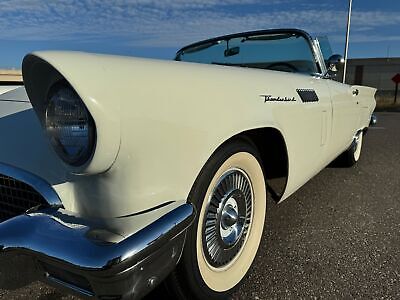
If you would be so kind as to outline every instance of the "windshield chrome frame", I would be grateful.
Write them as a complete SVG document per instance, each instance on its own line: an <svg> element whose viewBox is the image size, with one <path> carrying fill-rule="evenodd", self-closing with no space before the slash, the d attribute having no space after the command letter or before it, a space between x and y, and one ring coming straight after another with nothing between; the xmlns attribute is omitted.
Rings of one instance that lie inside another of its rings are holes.
<svg viewBox="0 0 400 300"><path fill-rule="evenodd" d="M317 61L318 65L319 64L321 72L321 74L317 74L325 78L330 78L330 76L327 77L328 71L325 62L320 45L318 38L314 38L312 42L313 48Z"/></svg>
<svg viewBox="0 0 400 300"><path fill-rule="evenodd" d="M234 38L246 37L258 35L281 34L296 34L301 36L305 38L308 43L313 56L316 67L320 72L314 73L309 75L312 76L325 77L326 72L326 68L325 63L323 59L321 50L318 42L318 47L314 42L313 38L306 32L302 30L298 29L292 29L277 29L261 30L244 32L226 35L204 40L194 43L188 45L184 47L177 51L174 60L178 61L179 56L188 49L195 47L198 47L204 44L233 39Z"/></svg>

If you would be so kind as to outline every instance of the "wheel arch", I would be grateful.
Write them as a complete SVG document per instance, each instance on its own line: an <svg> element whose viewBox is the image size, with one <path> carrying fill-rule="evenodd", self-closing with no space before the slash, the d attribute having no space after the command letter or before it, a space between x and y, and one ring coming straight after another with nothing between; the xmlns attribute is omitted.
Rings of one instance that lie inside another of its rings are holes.
<svg viewBox="0 0 400 300"><path fill-rule="evenodd" d="M289 174L289 161L287 147L283 134L277 129L273 127L263 127L246 130L237 134L224 141L213 153L217 152L220 148L234 140L241 139L253 145L257 150L260 156L262 166L264 170L267 190L275 201L279 202L284 194L287 185Z"/></svg>

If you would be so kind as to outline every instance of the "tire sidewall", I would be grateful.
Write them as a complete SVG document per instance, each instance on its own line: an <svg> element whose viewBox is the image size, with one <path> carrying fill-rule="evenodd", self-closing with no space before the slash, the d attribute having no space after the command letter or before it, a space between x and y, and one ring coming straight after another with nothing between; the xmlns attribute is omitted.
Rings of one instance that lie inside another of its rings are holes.
<svg viewBox="0 0 400 300"><path fill-rule="evenodd" d="M202 299L208 298L213 299L226 299L239 285L243 278L240 279L235 285L228 289L221 291L217 291L210 288L204 281L197 257L198 243L198 228L202 226L201 218L203 203L213 186L213 180L218 176L217 172L223 167L227 160L238 153L243 153L251 156L256 160L261 171L264 190L264 205L263 211L258 210L258 214L253 217L261 218L260 222L264 223L265 216L266 195L264 177L264 173L259 155L253 146L246 141L242 140L238 140L228 144L216 151L206 164L196 180L188 199L197 209L197 213L195 221L187 233L185 246L182 255L181 262L178 266L180 273L185 274L185 280L188 286L180 286L187 291L185 294L191 294L193 298ZM245 273L248 271L257 252L260 241L259 239L255 250L253 258L247 258L251 260ZM259 237L261 240L262 231L261 227L261 232ZM256 205L253 210L256 212ZM252 229L248 234L252 234Z"/></svg>
<svg viewBox="0 0 400 300"><path fill-rule="evenodd" d="M361 132L358 137L358 142L355 144L353 152L353 158L355 163L358 162L361 156L362 147L363 139L363 133Z"/></svg>

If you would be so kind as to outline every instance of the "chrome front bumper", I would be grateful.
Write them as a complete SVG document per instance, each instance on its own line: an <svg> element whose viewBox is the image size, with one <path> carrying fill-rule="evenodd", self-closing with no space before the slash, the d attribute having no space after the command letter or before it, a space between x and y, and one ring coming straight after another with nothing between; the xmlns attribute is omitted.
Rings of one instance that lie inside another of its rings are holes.
<svg viewBox="0 0 400 300"><path fill-rule="evenodd" d="M184 204L171 211L136 233L118 242L111 242L106 237L113 234L96 222L72 215L61 209L51 208L18 216L8 220L0 224L0 284L6 285L6 277L11 278L16 277L26 285L31 281L38 279L63 289L77 293L81 296L109 299L141 298L160 282L171 272L178 262L184 245L186 230L191 224L195 216L195 210L191 204ZM27 269L30 264L35 267ZM20 278L25 274L27 278Z"/></svg>

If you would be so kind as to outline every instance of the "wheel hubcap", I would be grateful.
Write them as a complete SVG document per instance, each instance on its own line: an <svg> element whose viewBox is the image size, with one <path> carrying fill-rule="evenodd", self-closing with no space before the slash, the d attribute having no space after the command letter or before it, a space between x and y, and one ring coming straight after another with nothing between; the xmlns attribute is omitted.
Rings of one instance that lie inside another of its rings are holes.
<svg viewBox="0 0 400 300"><path fill-rule="evenodd" d="M234 206L228 205L227 204L223 210L221 224L223 229L227 230L228 229L237 223L238 219L238 213Z"/></svg>
<svg viewBox="0 0 400 300"><path fill-rule="evenodd" d="M204 219L202 235L203 245L203 249L207 262L212 266L218 268L223 267L233 261L242 248L246 240L251 223L253 204L253 193L250 180L245 172L239 169L234 168L227 171L223 174L215 186L209 200Z"/></svg>

